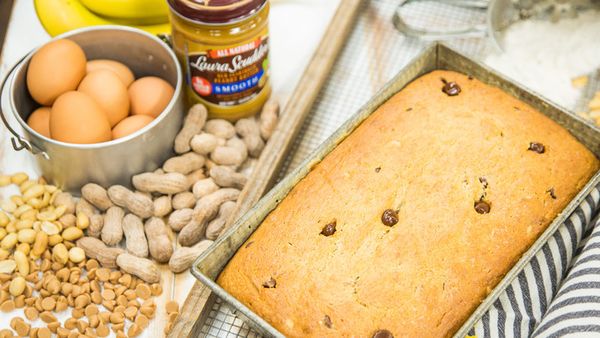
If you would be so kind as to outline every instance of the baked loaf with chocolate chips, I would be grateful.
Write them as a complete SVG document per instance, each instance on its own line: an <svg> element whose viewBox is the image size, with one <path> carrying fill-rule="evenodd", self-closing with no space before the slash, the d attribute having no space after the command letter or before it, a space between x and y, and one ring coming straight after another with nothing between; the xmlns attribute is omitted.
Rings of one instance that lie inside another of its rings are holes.
<svg viewBox="0 0 600 338"><path fill-rule="evenodd" d="M295 187L238 251L217 279L222 287L288 337L447 337L454 333L522 255L599 168L599 160L563 128L531 107L496 88L455 72L435 71L417 79L379 108L304 178Z"/></svg>

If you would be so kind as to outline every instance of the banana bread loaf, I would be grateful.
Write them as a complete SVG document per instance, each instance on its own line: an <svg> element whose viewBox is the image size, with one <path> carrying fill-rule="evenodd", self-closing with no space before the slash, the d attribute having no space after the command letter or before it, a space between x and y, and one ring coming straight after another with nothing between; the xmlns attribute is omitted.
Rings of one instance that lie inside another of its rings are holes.
<svg viewBox="0 0 600 338"><path fill-rule="evenodd" d="M218 284L288 337L447 337L453 334L558 214L599 168L596 157L559 125L534 109L497 88L455 72L435 71L415 80L379 108L304 178L293 189L233 257L219 277Z"/></svg>

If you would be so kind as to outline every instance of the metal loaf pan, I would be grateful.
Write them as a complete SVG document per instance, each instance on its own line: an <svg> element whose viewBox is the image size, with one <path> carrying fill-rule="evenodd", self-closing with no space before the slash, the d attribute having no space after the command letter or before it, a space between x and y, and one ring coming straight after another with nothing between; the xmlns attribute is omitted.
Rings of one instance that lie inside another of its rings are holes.
<svg viewBox="0 0 600 338"><path fill-rule="evenodd" d="M235 310L238 315L259 332L267 337L283 337L282 334L219 286L215 281L219 274L239 248L260 225L265 217L269 214L298 182L310 172L312 168L340 143L373 112L382 104L412 81L428 72L439 69L455 71L470 75L487 84L498 87L509 94L532 106L555 121L568 130L582 143L600 158L600 130L574 114L570 113L539 96L515 84L484 66L471 60L442 44L434 44L425 50L409 64L351 118L317 149L302 164L275 187L238 221L216 242L214 246L199 256L192 268L193 275L209 287L214 293ZM600 173L598 171L541 235L455 334L455 337L464 337L470 329L484 314L512 281L589 193L594 186L600 183Z"/></svg>

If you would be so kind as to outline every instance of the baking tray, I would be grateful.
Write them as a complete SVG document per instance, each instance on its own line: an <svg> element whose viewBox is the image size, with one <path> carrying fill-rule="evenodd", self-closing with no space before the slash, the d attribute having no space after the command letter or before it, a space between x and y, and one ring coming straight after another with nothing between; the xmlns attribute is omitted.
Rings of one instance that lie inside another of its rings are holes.
<svg viewBox="0 0 600 338"><path fill-rule="evenodd" d="M594 153L596 157L600 157L600 130L580 117L565 110L551 103L537 94L515 84L486 67L466 57L442 44L437 43L431 45L412 61L351 118L320 146L295 170L276 186L218 240L213 247L199 256L192 268L192 274L211 289L219 297L236 311L237 315L266 337L285 337L281 333L219 286L215 280L231 258L268 215L301 179L305 177L321 160L359 126L367 117L392 96L418 77L437 69L457 71L474 77L483 82L501 89L509 94L530 105L549 117L568 130L583 144ZM555 219L464 323L454 336L463 338L473 326L485 313L518 274L597 184L600 183L600 170L587 183L575 197Z"/></svg>

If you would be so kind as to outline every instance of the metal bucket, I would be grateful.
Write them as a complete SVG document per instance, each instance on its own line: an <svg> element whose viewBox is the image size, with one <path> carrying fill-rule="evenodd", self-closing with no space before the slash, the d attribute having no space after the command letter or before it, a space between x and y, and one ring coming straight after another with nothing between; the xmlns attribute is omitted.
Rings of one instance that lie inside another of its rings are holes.
<svg viewBox="0 0 600 338"><path fill-rule="evenodd" d="M88 60L99 59L112 59L123 63L129 67L137 78L145 76L157 76L169 82L175 89L173 97L164 111L148 125L134 133L122 138L97 144L73 144L56 141L41 135L29 127L25 121L28 117L39 105L31 98L26 85L26 77L28 65L35 50L26 55L8 74L1 87L2 97L7 99L8 113L14 117L24 130L24 136L17 133L9 124L2 111L2 119L8 129L13 135L11 142L15 151L26 149L35 155L44 177L50 182L68 191L78 195L82 185L92 182L105 186L119 184L131 186L131 175L156 169L172 154L173 141L182 124L184 108L182 88L182 71L174 53L166 44L156 37L140 30L122 26L98 26L75 30L58 36L54 39L69 39L77 43L84 51Z"/></svg>

